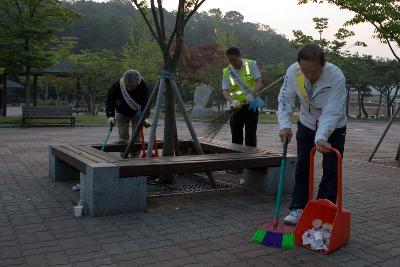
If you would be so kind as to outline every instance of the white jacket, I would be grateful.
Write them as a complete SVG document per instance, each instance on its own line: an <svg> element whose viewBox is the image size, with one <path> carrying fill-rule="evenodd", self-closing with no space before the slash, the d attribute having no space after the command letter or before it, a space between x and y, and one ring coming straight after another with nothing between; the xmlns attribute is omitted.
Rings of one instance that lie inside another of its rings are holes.
<svg viewBox="0 0 400 267"><path fill-rule="evenodd" d="M297 62L288 68L285 78L278 97L279 104L278 111L278 118L280 129L287 128L291 128L291 118L295 104L296 94L300 99L300 122L309 129L316 130L315 141L322 140L327 141L329 137L336 128L340 128L345 126L347 121L346 114L346 100L347 94L345 86L345 78L341 70L333 64L327 62L324 67L321 75L317 82L313 85L313 94L309 99L313 104L313 106L308 104L301 94L295 80L296 74L299 67ZM311 88L310 82L305 78L306 87Z"/></svg>

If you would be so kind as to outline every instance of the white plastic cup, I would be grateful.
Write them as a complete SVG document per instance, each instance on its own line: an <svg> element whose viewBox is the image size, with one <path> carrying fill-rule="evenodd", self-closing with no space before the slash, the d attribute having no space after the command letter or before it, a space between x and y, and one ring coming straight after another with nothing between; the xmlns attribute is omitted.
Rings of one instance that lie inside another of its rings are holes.
<svg viewBox="0 0 400 267"><path fill-rule="evenodd" d="M75 206L74 209L74 213L75 217L80 217L82 216L83 206Z"/></svg>
<svg viewBox="0 0 400 267"><path fill-rule="evenodd" d="M318 248L322 247L323 243L324 245L323 238L321 232L317 231L314 234L315 246Z"/></svg>

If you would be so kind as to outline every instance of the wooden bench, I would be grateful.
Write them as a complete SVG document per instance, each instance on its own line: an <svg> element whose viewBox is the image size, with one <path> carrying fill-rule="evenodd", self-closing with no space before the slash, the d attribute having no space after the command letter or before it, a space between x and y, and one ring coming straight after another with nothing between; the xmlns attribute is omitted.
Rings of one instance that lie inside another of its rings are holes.
<svg viewBox="0 0 400 267"><path fill-rule="evenodd" d="M24 107L22 107L22 125L25 126L26 124L26 120L29 119L69 119L71 127L75 127L75 118L73 115L72 107L46 107L28 106Z"/></svg>
<svg viewBox="0 0 400 267"><path fill-rule="evenodd" d="M86 210L93 216L99 216L137 211L142 211L146 209L146 199L147 177L174 173L178 174L204 172L218 171L230 169L245 169L244 176L248 187L267 194L272 194L278 178L281 155L273 151L234 144L230 144L214 141L201 140L199 140L205 153L204 155L191 155L195 148L192 141L184 140L179 140L179 150L182 156L170 157L162 157L150 159L122 159L117 152L125 150L123 145L114 144L107 146L106 153L100 150L101 145L51 145L49 152L49 174L55 181L59 181L79 178L81 187L80 198L84 202ZM295 157L289 154L287 169L287 176L284 187L286 193L291 192L294 182L294 175ZM158 141L157 148L162 149L163 143ZM140 150L140 144L135 144L134 150Z"/></svg>

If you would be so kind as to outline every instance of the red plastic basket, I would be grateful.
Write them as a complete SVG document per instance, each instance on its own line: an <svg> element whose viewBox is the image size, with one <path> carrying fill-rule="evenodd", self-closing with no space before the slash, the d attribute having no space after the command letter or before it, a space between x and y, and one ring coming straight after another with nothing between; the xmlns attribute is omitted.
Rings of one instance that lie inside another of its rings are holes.
<svg viewBox="0 0 400 267"><path fill-rule="evenodd" d="M147 153L146 148L144 137L144 131L142 126L140 134L141 135L141 139L142 153L141 158L145 158L147 157ZM156 137L153 142L153 145L152 158L158 157L158 151Z"/></svg>
<svg viewBox="0 0 400 267"><path fill-rule="evenodd" d="M296 245L310 248L310 246L304 246L302 243L302 236L304 232L312 227L312 221L315 219L320 219L325 223L333 224L332 231L330 239L329 246L327 251L317 251L325 254L329 254L343 246L348 242L350 235L351 215L350 211L342 208L342 157L339 151L335 149L331 149L337 155L338 161L338 179L337 205L326 199L314 199L314 161L316 150L315 146L311 151L310 156L309 196L309 200L298 222L294 232Z"/></svg>

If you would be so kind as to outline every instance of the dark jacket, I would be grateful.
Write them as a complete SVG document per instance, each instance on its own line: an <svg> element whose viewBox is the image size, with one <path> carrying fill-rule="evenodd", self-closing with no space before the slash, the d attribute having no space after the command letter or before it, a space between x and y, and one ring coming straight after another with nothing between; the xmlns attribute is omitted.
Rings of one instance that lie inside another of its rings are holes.
<svg viewBox="0 0 400 267"><path fill-rule="evenodd" d="M136 111L130 108L126 102L123 96L120 86L119 80L113 84L109 89L106 101L106 117L115 117L115 110L123 115L127 117L135 117ZM148 97L149 89L143 79L137 87L133 92L128 92L132 99L136 102L141 106L141 109L143 112L148 101Z"/></svg>

